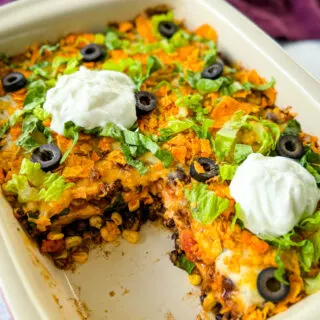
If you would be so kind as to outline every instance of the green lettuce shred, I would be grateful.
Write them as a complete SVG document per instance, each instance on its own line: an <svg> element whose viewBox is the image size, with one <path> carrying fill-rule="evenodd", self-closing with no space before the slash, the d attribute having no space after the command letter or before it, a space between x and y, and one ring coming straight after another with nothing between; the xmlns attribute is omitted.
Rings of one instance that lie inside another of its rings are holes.
<svg viewBox="0 0 320 320"><path fill-rule="evenodd" d="M191 189L186 188L184 192L186 197L189 202L192 213L194 219L204 224L208 224L212 223L215 219L229 207L229 200L215 195L213 191L209 190L207 185L202 183L194 183Z"/></svg>
<svg viewBox="0 0 320 320"><path fill-rule="evenodd" d="M65 178L55 173L48 172L46 173L41 170L39 163L34 163L29 160L25 158L22 162L19 174L13 174L12 179L7 182L4 187L5 191L11 193L18 195L18 201L21 203L32 201L57 201L65 190L73 185L72 183L66 183Z"/></svg>

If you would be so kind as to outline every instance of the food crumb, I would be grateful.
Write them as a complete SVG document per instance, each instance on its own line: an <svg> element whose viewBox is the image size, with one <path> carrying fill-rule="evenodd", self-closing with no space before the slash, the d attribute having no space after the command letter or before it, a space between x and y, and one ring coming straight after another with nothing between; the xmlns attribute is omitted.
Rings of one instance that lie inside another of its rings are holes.
<svg viewBox="0 0 320 320"><path fill-rule="evenodd" d="M171 312L169 311L165 314L165 318L163 319L168 320L175 320L175 318Z"/></svg>
<svg viewBox="0 0 320 320"><path fill-rule="evenodd" d="M110 291L109 294L110 298L111 297L115 296L115 292L114 291Z"/></svg>
<svg viewBox="0 0 320 320"><path fill-rule="evenodd" d="M124 288L124 290L122 294L123 295L125 295L129 293L131 291L126 288Z"/></svg>

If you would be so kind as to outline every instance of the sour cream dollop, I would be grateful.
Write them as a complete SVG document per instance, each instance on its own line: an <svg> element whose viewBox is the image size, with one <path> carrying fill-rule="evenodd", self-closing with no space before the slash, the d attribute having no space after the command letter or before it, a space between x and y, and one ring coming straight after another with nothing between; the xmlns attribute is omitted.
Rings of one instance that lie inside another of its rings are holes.
<svg viewBox="0 0 320 320"><path fill-rule="evenodd" d="M130 128L137 120L135 105L136 105L134 92L135 86L132 80L126 75L120 72L112 71L93 71L81 66L80 70L70 75L64 75L59 78L56 84L52 89L48 90L46 100L43 107L48 112L52 114L51 129L62 135L64 131L64 124L69 121L86 129L92 129L96 127L104 127L107 123L111 122L122 128Z"/></svg>
<svg viewBox="0 0 320 320"><path fill-rule="evenodd" d="M304 168L298 163L293 160L282 157L266 157L257 153L253 153L239 166L233 179L230 185L230 191L232 196L240 205L243 210L243 216L241 216L246 228L257 235L266 236L280 236L285 234L291 230L302 218L313 214L320 196L314 177Z"/></svg>

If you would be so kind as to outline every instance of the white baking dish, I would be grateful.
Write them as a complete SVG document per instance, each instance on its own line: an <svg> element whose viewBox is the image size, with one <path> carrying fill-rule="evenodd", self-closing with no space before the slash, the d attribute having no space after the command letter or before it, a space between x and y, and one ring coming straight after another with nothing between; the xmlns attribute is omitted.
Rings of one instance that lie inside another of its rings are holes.
<svg viewBox="0 0 320 320"><path fill-rule="evenodd" d="M89 262L81 267L74 273L57 270L48 259L40 255L35 247L24 234L11 214L11 209L2 196L0 202L1 211L0 232L31 302L39 315L39 319L82 319L81 313L89 313L91 319L131 319L179 319L187 320L195 319L199 311L198 291L190 287L185 273L170 264L167 254L172 248L172 243L167 232L154 226L148 226L143 229L141 245L132 245L125 243L97 249L91 252ZM0 9L0 50L12 54L23 50L26 45L35 41L54 40L68 32L87 31L103 31L106 20L117 20L130 19L145 8L161 3L171 4L178 18L185 18L186 23L191 29L203 23L209 23L218 31L220 49L231 58L242 62L247 67L254 68L268 79L273 76L277 79L278 101L279 106L294 106L305 131L320 136L318 121L320 117L320 84L291 60L280 47L249 21L223 1L219 0L82 0L31 0L5 6ZM320 292L304 300L286 312L274 318L279 320L320 319L320 313L317 303L320 297ZM90 311L85 308L79 309L75 304L80 301L84 302ZM107 258L105 251L113 251ZM28 319L20 316L18 320Z"/></svg>

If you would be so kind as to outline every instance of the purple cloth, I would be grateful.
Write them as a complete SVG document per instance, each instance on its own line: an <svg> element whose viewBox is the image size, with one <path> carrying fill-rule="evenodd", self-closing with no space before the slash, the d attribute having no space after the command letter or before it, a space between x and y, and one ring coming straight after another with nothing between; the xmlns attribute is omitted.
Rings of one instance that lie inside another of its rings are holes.
<svg viewBox="0 0 320 320"><path fill-rule="evenodd" d="M320 39L320 0L227 0L234 6L251 19L265 31L273 37L278 38L284 38L290 40L315 39Z"/></svg>
<svg viewBox="0 0 320 320"><path fill-rule="evenodd" d="M10 2L13 0L0 0L0 5L2 5Z"/></svg>

